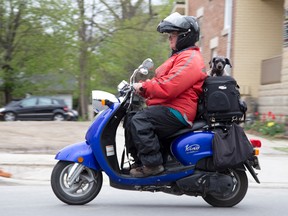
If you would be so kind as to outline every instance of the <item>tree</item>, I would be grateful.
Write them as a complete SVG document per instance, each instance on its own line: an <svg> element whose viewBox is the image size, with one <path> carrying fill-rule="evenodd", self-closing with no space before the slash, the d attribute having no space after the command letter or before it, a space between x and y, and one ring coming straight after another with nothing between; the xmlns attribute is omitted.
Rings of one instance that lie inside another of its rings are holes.
<svg viewBox="0 0 288 216"><path fill-rule="evenodd" d="M88 104L90 92L91 66L89 66L89 58L93 58L94 55L95 62L107 62L108 65L119 64L118 68L124 65L118 62L120 61L111 62L110 58L103 59L102 57L104 52L106 51L100 48L105 46L115 54L115 49L110 47L109 43L113 44L122 42L121 40L115 41L113 38L118 35L123 38L127 36L121 36L124 32L133 33L131 30L138 31L137 35L141 34L140 32L146 31L145 26L148 26L154 17L151 7L151 0L148 4L143 0L134 1L130 0L122 0L112 1L104 0L94 1L77 0L79 13L78 20L79 56L79 88L80 92L79 96L80 108L80 114L84 120L87 118L88 110ZM112 68L108 68L108 73L107 70L102 70L103 74L113 74ZM101 80L101 85L105 84L108 77L104 75ZM101 77L99 73L94 78L100 83L99 81ZM143 13L147 7L150 12ZM115 83L109 79L108 79L109 84ZM97 71L100 72L100 67L98 64ZM144 49L139 50L133 50L141 52ZM124 67L119 73L127 68ZM137 36L133 41L137 40ZM117 49L121 49L121 45ZM135 67L135 62L133 62L133 63Z"/></svg>
<svg viewBox="0 0 288 216"><path fill-rule="evenodd" d="M16 76L15 69L11 62L13 58L18 44L16 39L17 33L20 28L22 24L22 18L26 8L26 1L19 2L14 2L13 0L5 1L1 0L0 9L0 41L2 58L0 60L0 69L3 74L3 89L5 96L6 102L9 102L12 98L12 93L15 88L16 84L15 79L16 81Z"/></svg>
<svg viewBox="0 0 288 216"><path fill-rule="evenodd" d="M48 86L52 83L37 82L37 74L41 75L48 74L52 75L57 73L61 69L64 71L72 71L73 67L67 59L76 58L70 54L74 53L72 43L72 39L67 37L67 26L59 21L60 13L63 14L63 10L68 16L68 10L67 12L61 8L57 7L57 2L51 0L45 4L41 1L31 0L0 0L0 78L2 82L0 90L4 92L5 98L5 103L11 101L13 97L23 96L25 92L43 93L43 89L46 89L44 85Z"/></svg>
<svg viewBox="0 0 288 216"><path fill-rule="evenodd" d="M141 64L143 60L149 57L153 59L156 67L162 63L169 55L170 49L167 43L166 38L155 30L161 19L169 14L171 9L171 4L164 5L166 6L153 7L154 12L150 9L145 11L145 7L140 9L137 16L117 22L118 21L117 17L115 18L116 22L115 28L118 28L111 37L107 37L102 43L98 50L99 54L100 54L94 62L94 72L91 74L92 78L92 86L98 89L102 89L110 92L115 93L117 84L122 80L127 80L136 67Z"/></svg>

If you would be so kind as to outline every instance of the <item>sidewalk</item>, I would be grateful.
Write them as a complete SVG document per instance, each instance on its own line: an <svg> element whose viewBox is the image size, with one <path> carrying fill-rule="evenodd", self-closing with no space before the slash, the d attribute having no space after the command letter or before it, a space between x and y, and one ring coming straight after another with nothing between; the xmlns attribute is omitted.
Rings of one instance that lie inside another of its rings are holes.
<svg viewBox="0 0 288 216"><path fill-rule="evenodd" d="M38 184L50 184L50 177L53 167L58 162L54 159L55 155L49 154L24 154L6 153L0 152L0 168L13 174L11 178L6 178L0 177L0 185ZM248 171L247 173L250 186L257 187L273 187L288 188L288 153L284 151L280 151L274 148L288 148L288 142L285 140L269 140L252 135L248 135L249 138L260 139L262 143L262 147L260 150L260 154L259 158L261 169L260 171L256 171L261 184L257 184ZM109 184L108 177L104 174L104 184Z"/></svg>
<svg viewBox="0 0 288 216"><path fill-rule="evenodd" d="M52 170L57 161L54 159L55 155L43 154L22 154L4 153L0 153L1 162L0 163L0 168L12 174L12 178L6 178L0 177L0 186L3 184L7 185L30 184L49 184L49 181Z"/></svg>

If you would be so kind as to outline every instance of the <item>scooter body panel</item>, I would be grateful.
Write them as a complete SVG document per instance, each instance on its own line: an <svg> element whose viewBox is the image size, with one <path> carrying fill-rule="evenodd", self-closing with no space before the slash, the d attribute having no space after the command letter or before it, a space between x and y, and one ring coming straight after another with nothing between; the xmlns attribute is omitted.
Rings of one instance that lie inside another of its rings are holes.
<svg viewBox="0 0 288 216"><path fill-rule="evenodd" d="M172 143L171 148L172 153L177 159L179 161L184 165L195 165L199 160L203 158L212 156L213 152L212 151L212 140L214 136L215 135L211 132L189 132L176 138Z"/></svg>
<svg viewBox="0 0 288 216"><path fill-rule="evenodd" d="M88 144L90 144L96 142L100 142L101 132L102 132L105 125L109 119L109 118L115 110L120 104L115 104L114 106L109 109L104 110L99 113L88 129L86 133L85 138L86 139Z"/></svg>
<svg viewBox="0 0 288 216"><path fill-rule="evenodd" d="M118 175L118 174L114 172L108 172L108 175L110 179L110 181L114 182L118 184L128 185L141 186L149 186L153 185L155 186L166 185L171 183L188 176L193 174L194 170L192 168L191 170L174 173L165 174L165 173L155 176L151 176L143 178L135 178L128 175Z"/></svg>
<svg viewBox="0 0 288 216"><path fill-rule="evenodd" d="M95 170L101 170L101 168L98 163L94 156L91 146L89 145L85 142L80 142L68 146L60 150L55 157L55 159L65 161L69 161L79 163L79 161L80 163L79 158L83 158L81 159L81 164Z"/></svg>
<svg viewBox="0 0 288 216"><path fill-rule="evenodd" d="M99 164L104 171L109 177L109 172L110 170L113 174L114 172L109 165L108 161L106 160L111 156L115 156L116 152L115 146L114 145L109 143L105 144L106 143L101 143L101 137L106 124L107 124L114 112L116 112L117 108L119 108L120 104L116 103L114 105L109 108L98 114L99 115L91 125L87 132L85 137L87 141L87 144L91 146L94 156L98 160ZM115 138L115 134L111 131L111 138ZM108 153L109 149L113 148L113 152Z"/></svg>

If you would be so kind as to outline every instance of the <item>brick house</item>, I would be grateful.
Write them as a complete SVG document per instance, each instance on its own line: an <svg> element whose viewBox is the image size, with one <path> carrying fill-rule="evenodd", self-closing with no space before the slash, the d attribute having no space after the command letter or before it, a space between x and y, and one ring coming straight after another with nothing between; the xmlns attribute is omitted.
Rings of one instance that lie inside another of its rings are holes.
<svg viewBox="0 0 288 216"><path fill-rule="evenodd" d="M237 81L240 86L241 94L249 105L248 112L252 113L257 110L260 113L266 113L271 111L284 121L284 115L288 116L288 0L189 0L175 1L173 12L176 11L182 14L191 15L197 17L201 28L201 38L198 44L201 48L207 68L209 68L208 63L212 57L217 55L226 56L230 59L233 66L229 72Z"/></svg>

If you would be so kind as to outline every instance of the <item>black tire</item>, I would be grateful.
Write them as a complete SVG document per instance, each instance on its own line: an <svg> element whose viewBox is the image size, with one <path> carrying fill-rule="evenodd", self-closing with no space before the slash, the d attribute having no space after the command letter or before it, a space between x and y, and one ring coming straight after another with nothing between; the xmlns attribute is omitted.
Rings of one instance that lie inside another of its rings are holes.
<svg viewBox="0 0 288 216"><path fill-rule="evenodd" d="M248 181L247 176L245 171L236 170L232 170L232 176L234 177L235 183L232 193L229 194L224 196L217 196L209 194L208 194L204 197L203 198L207 203L215 207L232 207L236 205L245 197L248 187Z"/></svg>
<svg viewBox="0 0 288 216"><path fill-rule="evenodd" d="M64 115L60 113L56 113L53 117L53 120L56 121L64 121L65 119Z"/></svg>
<svg viewBox="0 0 288 216"><path fill-rule="evenodd" d="M4 120L7 121L16 121L17 117L16 119L16 114L12 112L6 112L4 115Z"/></svg>
<svg viewBox="0 0 288 216"><path fill-rule="evenodd" d="M59 161L55 166L52 172L51 179L51 186L54 193L61 201L70 205L83 205L93 200L97 196L100 191L102 187L103 179L102 172L98 171L85 167L73 184L72 186L68 186L67 179L69 171L75 163L64 161Z"/></svg>

